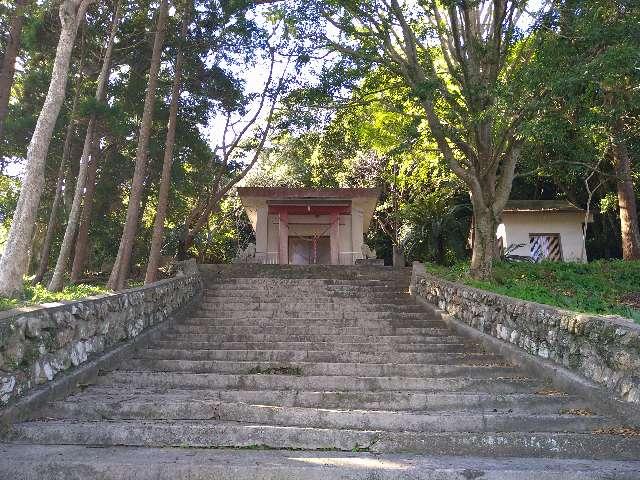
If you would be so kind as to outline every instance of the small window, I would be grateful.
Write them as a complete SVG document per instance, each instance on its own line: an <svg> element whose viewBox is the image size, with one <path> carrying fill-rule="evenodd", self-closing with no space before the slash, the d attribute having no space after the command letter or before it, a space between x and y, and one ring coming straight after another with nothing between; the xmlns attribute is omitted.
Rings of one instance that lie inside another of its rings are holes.
<svg viewBox="0 0 640 480"><path fill-rule="evenodd" d="M544 260L558 261L562 261L562 250L560 238L560 235L556 233L537 234L530 234L530 250L531 258L536 262L540 262Z"/></svg>

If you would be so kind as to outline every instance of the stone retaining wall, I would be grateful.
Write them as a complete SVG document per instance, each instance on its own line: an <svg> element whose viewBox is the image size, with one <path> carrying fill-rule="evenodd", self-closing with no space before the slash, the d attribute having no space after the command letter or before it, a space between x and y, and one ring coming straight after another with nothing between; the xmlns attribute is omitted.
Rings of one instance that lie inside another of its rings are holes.
<svg viewBox="0 0 640 480"><path fill-rule="evenodd" d="M617 398L630 403L640 404L640 326L623 317L582 314L509 297L447 281L424 272L422 264L414 264L411 291L456 319L482 332L519 347L529 353L557 363L605 387Z"/></svg>
<svg viewBox="0 0 640 480"><path fill-rule="evenodd" d="M151 285L77 301L22 308L0 312L0 408L37 386L52 380L62 372L82 364L113 346L136 337L146 329L165 320L179 308L186 305L202 291L202 283L198 273L187 272L173 278L160 281Z"/></svg>

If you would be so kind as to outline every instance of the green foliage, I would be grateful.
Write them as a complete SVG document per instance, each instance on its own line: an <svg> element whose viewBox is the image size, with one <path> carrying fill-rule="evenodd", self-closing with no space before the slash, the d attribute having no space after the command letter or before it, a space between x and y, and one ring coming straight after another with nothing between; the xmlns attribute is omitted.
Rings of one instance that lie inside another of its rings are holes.
<svg viewBox="0 0 640 480"><path fill-rule="evenodd" d="M610 150L612 137L622 136L632 154L635 185L640 181L640 68L640 8L630 0L585 0L555 3L547 16L526 31L513 32L507 68L489 92L496 101L479 113L466 103L466 94L448 70L418 3L411 17L412 26L426 46L421 63L433 54L437 72L410 88L392 64L381 62L379 46L364 25L356 27L343 7L370 8L374 17L385 9L373 1L276 2L256 8L250 0L223 2L195 1L187 40L180 40L181 2L169 20L155 110L140 225L135 243L132 272L144 271L155 213L177 47L184 48L184 90L179 108L172 181L162 255L174 256L179 250L187 218L198 201L209 194L218 173L226 180L243 166L234 160L222 167L210 137L219 134L221 118L230 112L245 113L256 96L246 72L264 60L270 29L278 21L286 25L282 41L297 42L299 57L294 60L299 88L289 93L276 110L275 127L279 134L267 147L257 168L245 180L246 185L296 187L375 187L382 191L367 240L389 262L393 245L402 247L407 258L453 266L466 257L471 211L467 189L446 164L427 124L420 100L432 99L443 124L469 142L482 115L494 118L492 137L504 132L515 110L526 120L516 126L523 155L522 170L536 173L515 180L513 199L568 199L583 208L588 201L583 178L597 167L595 182L604 181L591 202L596 217L587 237L588 258L620 256L618 206ZM114 3L95 1L80 32L72 61L65 102L55 129L47 162L45 183L32 250L37 253L44 237L75 90L79 92L78 115L71 127L70 164L63 188L72 193L88 117L97 113L99 142L97 184L89 236L89 271L106 273L115 258L127 208L150 59L155 3L124 1L106 102L97 102L93 96ZM0 173L22 162L48 87L60 27L56 2L33 2L27 12L16 79L13 86L5 136L0 139ZM240 201L231 193L214 212L206 226L195 238L188 254L203 262L228 262L254 238ZM322 27L324 13L353 30L342 39L359 47L355 56L328 53ZM0 249L17 199L18 181L3 174L0 178ZM13 6L5 1L0 3L0 53L4 47ZM67 198L61 212L51 252L56 253L69 207ZM552 301L556 295L530 283L531 295ZM38 301L42 292L30 291L17 303ZM613 132L612 123L622 118L623 132ZM590 304L576 293L576 305ZM498 267L496 282L501 282L502 267Z"/></svg>
<svg viewBox="0 0 640 480"><path fill-rule="evenodd" d="M468 263L459 263L449 269L430 264L426 265L427 270L446 279L517 298L555 306L584 313L609 314L631 318L640 324L640 261L600 260L586 264L578 263L544 262L537 264L525 262L499 262L494 265L494 278L489 282L471 280L467 274Z"/></svg>
<svg viewBox="0 0 640 480"><path fill-rule="evenodd" d="M48 291L43 285L33 285L29 282L25 281L22 297L16 298L10 298L0 297L0 310L6 310L31 305L53 302L76 300L85 298L91 296L107 293L108 291L103 287L95 285L80 284L67 286L62 291L53 293Z"/></svg>
<svg viewBox="0 0 640 480"><path fill-rule="evenodd" d="M20 183L18 180L5 175L0 175L0 252L2 251L10 225L12 213L15 209L19 193Z"/></svg>

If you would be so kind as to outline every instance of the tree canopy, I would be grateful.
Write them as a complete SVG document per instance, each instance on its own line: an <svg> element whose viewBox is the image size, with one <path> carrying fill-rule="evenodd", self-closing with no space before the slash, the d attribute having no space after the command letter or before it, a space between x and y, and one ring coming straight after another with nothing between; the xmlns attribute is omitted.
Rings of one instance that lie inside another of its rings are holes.
<svg viewBox="0 0 640 480"><path fill-rule="evenodd" d="M194 257L204 262L229 262L252 238L251 228L235 193L235 185L321 187L376 186L382 192L368 240L389 262L395 249L407 258L449 264L470 257L472 275L486 279L496 258L495 233L508 199L565 199L595 214L586 232L588 257L640 259L637 201L640 146L640 6L631 0L501 1L371 0L277 1L133 0L32 2L0 2L0 251L0 295L16 295L25 276L57 290L69 282L101 282L120 290L129 279L154 281L171 258Z"/></svg>

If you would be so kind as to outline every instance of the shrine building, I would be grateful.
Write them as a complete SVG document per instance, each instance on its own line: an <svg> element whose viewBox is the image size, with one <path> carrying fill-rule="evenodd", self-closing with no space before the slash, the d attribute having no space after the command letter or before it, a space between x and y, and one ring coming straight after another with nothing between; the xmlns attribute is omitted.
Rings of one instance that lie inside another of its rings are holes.
<svg viewBox="0 0 640 480"><path fill-rule="evenodd" d="M303 265L312 264L350 265L363 258L362 249L364 235L368 230L380 192L376 189L360 188L282 188L238 187L239 196L254 229L256 238L256 249L255 258L258 263Z"/></svg>

